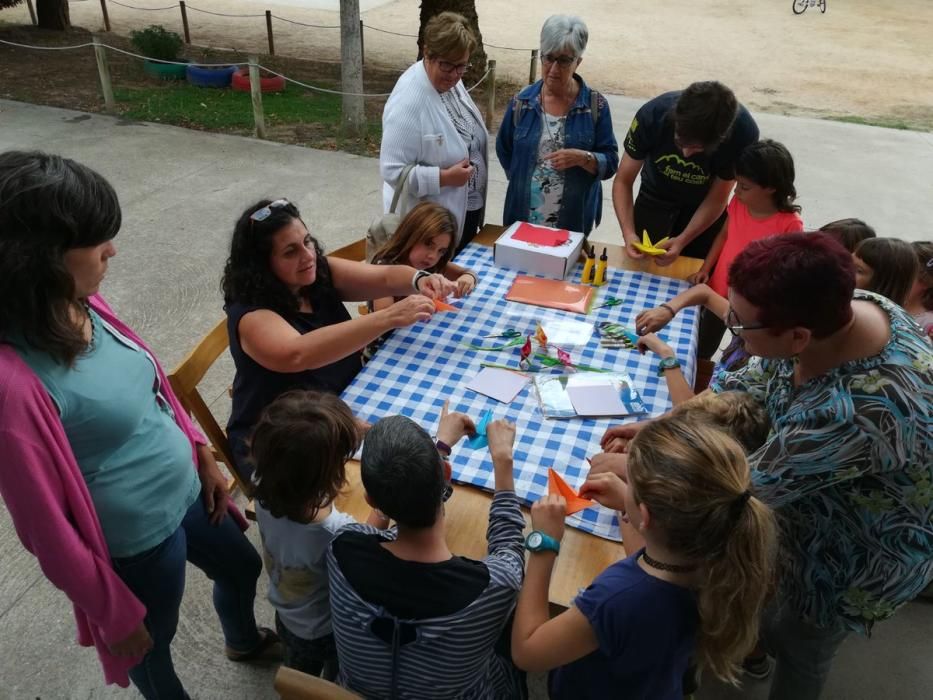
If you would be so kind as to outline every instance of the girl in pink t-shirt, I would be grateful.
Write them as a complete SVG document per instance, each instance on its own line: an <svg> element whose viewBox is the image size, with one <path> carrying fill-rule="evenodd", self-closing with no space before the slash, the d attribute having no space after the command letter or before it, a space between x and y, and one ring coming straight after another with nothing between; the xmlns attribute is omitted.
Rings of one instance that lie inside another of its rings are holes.
<svg viewBox="0 0 933 700"><path fill-rule="evenodd" d="M687 279L693 284L708 283L713 290L725 298L728 293L728 268L741 251L752 242L771 235L803 231L803 223L799 213L800 207L794 203L796 192L794 184L795 171L792 157L786 147L775 141L766 139L751 144L743 150L736 162L736 192L727 208L727 221L717 236L700 270ZM704 310L700 323L699 356L707 359L715 353L725 331L723 320Z"/></svg>

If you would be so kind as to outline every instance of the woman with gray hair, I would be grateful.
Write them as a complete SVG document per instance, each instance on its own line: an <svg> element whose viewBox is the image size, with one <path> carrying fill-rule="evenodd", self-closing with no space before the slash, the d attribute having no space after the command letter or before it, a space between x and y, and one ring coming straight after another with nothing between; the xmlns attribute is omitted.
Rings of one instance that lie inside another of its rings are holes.
<svg viewBox="0 0 933 700"><path fill-rule="evenodd" d="M501 123L496 144L497 154L509 181L502 221L506 226L515 221L524 221L589 233L600 222L602 205L601 181L611 178L618 165L618 148L606 99L588 86L576 72L587 44L588 30L583 21L576 16L554 15L546 20L541 30L540 47L542 78L512 98Z"/></svg>

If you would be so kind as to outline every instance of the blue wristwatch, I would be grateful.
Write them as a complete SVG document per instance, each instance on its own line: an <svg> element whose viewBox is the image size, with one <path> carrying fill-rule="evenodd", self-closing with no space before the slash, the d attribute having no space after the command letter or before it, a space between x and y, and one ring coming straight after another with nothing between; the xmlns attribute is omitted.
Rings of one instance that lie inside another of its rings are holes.
<svg viewBox="0 0 933 700"><path fill-rule="evenodd" d="M680 368L682 363L675 357L665 357L660 360L657 370L657 374L659 377L663 375L665 371L672 369Z"/></svg>
<svg viewBox="0 0 933 700"><path fill-rule="evenodd" d="M552 537L540 531L535 530L530 533L525 540L525 548L532 552L552 551L558 554L560 549L560 542Z"/></svg>

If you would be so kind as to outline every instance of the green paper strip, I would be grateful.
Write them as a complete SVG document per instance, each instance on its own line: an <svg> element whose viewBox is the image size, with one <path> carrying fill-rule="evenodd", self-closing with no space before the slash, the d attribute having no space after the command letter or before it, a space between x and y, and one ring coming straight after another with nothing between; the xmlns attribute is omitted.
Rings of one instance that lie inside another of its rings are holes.
<svg viewBox="0 0 933 700"><path fill-rule="evenodd" d="M523 344L526 340L522 337L518 337L513 339L502 345L492 346L484 346L467 343L462 343L468 348L479 351L500 351Z"/></svg>

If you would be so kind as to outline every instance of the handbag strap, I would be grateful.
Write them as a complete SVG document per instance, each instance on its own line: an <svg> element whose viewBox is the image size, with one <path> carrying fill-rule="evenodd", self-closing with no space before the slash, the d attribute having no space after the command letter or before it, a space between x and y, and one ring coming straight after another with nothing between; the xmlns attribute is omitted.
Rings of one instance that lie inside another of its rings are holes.
<svg viewBox="0 0 933 700"><path fill-rule="evenodd" d="M394 193L389 213L395 213L401 194L407 182L411 170L416 166L412 163L405 166L402 171L399 184Z"/></svg>

